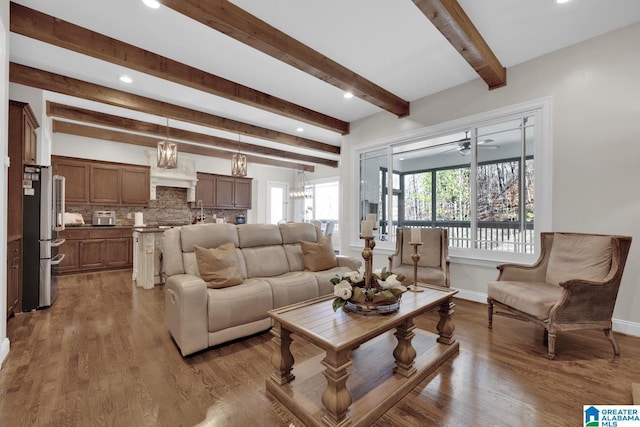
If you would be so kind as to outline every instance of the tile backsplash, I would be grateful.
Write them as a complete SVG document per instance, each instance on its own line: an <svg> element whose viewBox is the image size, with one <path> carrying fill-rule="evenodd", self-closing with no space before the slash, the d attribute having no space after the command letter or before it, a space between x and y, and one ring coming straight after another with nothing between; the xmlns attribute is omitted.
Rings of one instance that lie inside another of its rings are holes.
<svg viewBox="0 0 640 427"><path fill-rule="evenodd" d="M116 225L123 226L130 226L134 225L135 212L142 212L145 225L181 225L192 223L200 212L200 208L195 208L195 203L186 203L186 196L187 188L157 187L156 192L156 200L149 201L149 207L139 207L83 205L66 205L66 212L78 213L82 215L85 224L91 224L93 211L100 210L112 210L116 212ZM218 218L223 218L225 222L234 223L236 216L246 216L247 210L239 210L209 209L204 208L205 222L215 222L214 215Z"/></svg>

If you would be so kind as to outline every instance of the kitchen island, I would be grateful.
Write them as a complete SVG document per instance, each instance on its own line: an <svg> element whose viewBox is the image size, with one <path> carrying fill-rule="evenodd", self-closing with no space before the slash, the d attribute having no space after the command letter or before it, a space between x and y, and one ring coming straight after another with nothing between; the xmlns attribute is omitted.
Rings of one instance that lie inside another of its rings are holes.
<svg viewBox="0 0 640 427"><path fill-rule="evenodd" d="M132 253L132 247L131 226L102 226L82 225L80 226L68 226L65 230L58 232L58 237L67 240L59 247L59 253L64 253L65 257L59 265L59 274L80 273L123 268L131 268L133 262Z"/></svg>
<svg viewBox="0 0 640 427"><path fill-rule="evenodd" d="M145 289L152 289L156 284L163 285L164 281L162 273L162 242L164 231L171 228L180 227L180 225L145 225L133 227L133 266L132 279L136 282L136 286Z"/></svg>

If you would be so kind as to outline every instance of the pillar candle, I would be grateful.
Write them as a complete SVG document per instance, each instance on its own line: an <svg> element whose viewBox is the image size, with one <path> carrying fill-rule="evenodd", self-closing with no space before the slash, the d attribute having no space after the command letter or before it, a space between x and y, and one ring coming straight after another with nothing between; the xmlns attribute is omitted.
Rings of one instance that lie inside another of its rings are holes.
<svg viewBox="0 0 640 427"><path fill-rule="evenodd" d="M371 214L367 214L366 220L372 222L374 230L376 227L377 229L377 215L374 213L369 213Z"/></svg>
<svg viewBox="0 0 640 427"><path fill-rule="evenodd" d="M363 220L361 224L361 236L364 237L373 237L373 222L367 220Z"/></svg>
<svg viewBox="0 0 640 427"><path fill-rule="evenodd" d="M411 228L411 242L409 243L422 243L421 238L421 229L419 228Z"/></svg>

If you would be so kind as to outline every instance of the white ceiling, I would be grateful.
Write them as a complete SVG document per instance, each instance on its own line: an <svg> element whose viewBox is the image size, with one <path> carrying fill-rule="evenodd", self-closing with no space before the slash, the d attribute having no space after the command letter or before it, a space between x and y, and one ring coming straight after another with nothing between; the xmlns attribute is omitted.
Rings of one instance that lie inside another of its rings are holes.
<svg viewBox="0 0 640 427"><path fill-rule="evenodd" d="M333 0L315 1L283 0L231 0L236 5L321 53L407 101L412 101L477 78L473 70L410 0ZM275 96L336 118L350 122L378 113L382 109L357 98L345 99L341 90L222 34L166 7L151 10L139 0L16 0L17 3ZM509 67L609 31L640 21L640 0L574 0L566 4L556 4L555 0L458 0L503 65ZM10 40L10 61L190 108L339 146L343 137L337 133L245 105L11 33ZM48 94L51 99L100 111L163 124L166 119L55 94ZM173 121L170 126L237 139L237 135ZM292 149L281 144L242 136L242 141L282 149ZM309 150L295 149L305 154L335 159L335 155ZM116 78L125 73L133 77L134 83L128 86ZM295 130L300 126L305 129L301 135Z"/></svg>

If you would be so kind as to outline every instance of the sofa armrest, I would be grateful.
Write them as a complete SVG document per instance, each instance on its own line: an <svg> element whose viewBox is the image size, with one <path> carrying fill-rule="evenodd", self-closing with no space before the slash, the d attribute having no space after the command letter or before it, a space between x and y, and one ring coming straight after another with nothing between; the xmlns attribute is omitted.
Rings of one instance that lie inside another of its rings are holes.
<svg viewBox="0 0 640 427"><path fill-rule="evenodd" d="M362 261L360 259L353 257L342 255L338 255L336 256L339 267L348 267L352 271L358 271L362 265Z"/></svg>
<svg viewBox="0 0 640 427"><path fill-rule="evenodd" d="M207 285L200 277L186 274L179 274L168 277L165 288L165 315L168 328L183 356L199 351L208 347Z"/></svg>

